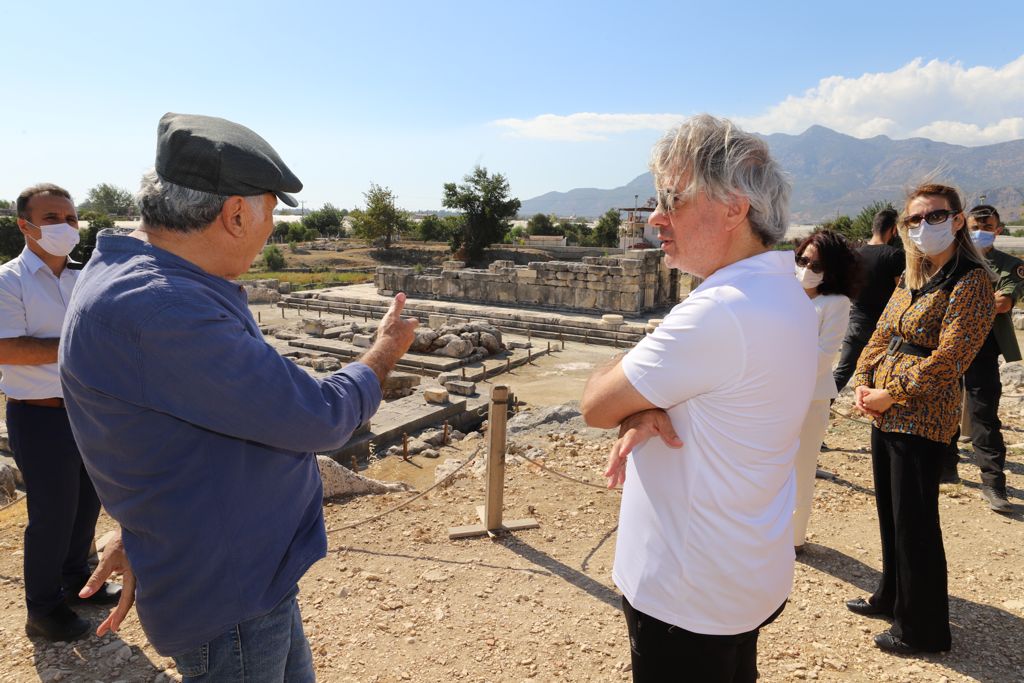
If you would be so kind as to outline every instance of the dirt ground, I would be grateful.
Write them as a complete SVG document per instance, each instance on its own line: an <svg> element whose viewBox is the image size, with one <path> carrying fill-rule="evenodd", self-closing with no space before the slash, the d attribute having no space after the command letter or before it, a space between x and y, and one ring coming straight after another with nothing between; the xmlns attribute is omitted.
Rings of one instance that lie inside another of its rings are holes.
<svg viewBox="0 0 1024 683"><path fill-rule="evenodd" d="M560 478L516 458L522 452L577 480L598 484L611 434L586 429L578 419L512 434L504 495L506 519L534 518L540 527L491 538L448 540L449 527L476 523L475 506L484 502L484 482L471 473L380 519L344 531L337 528L384 512L411 496L405 492L326 503L330 553L301 580L300 602L320 681L350 682L447 681L629 681L629 648L618 593L610 579L620 494ZM1011 683L1024 681L1024 516L991 513L978 497L978 469L964 459L960 467L963 484L944 487L939 500L948 562L954 646L950 653L903 658L881 653L870 638L887 627L886 622L857 616L844 609L844 600L870 593L879 575L880 554L867 440L868 426L837 417L830 428L819 464L837 478L817 481L808 550L797 560L792 598L780 618L762 631L758 656L762 681L973 681ZM172 661L153 652L133 614L117 637L90 637L70 644L48 645L25 638L21 570L24 504L0 512L0 681L178 681ZM578 396L587 373L613 350L567 347L566 351L538 361L536 366L505 378L517 395L537 408ZM364 475L412 481L422 491L439 462L473 453L486 439L472 434L432 460L416 458L409 464L393 458L377 462ZM1006 465L1011 501L1024 504L1024 447L1014 447ZM1018 419L1008 417L1007 444L1024 443L1024 430ZM105 611L91 608L85 614L98 624ZM113 527L110 518L101 517L99 534ZM848 412L850 399L842 396L836 407Z"/></svg>

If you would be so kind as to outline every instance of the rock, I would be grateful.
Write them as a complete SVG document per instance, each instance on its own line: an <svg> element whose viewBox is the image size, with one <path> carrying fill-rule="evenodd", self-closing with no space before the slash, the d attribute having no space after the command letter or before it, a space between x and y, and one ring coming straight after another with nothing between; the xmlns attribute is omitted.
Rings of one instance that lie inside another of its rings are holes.
<svg viewBox="0 0 1024 683"><path fill-rule="evenodd" d="M439 336L437 332L429 327L417 327L415 330L415 336L412 344L409 350L413 352L426 353L430 352L435 341Z"/></svg>
<svg viewBox="0 0 1024 683"><path fill-rule="evenodd" d="M999 368L1000 378L1004 392L1013 393L1019 393L1019 389L1024 387L1024 364L1018 363L1005 363Z"/></svg>
<svg viewBox="0 0 1024 683"><path fill-rule="evenodd" d="M444 347L434 351L435 354L453 358L464 358L470 355L472 351L472 345L469 341L459 338L455 338Z"/></svg>
<svg viewBox="0 0 1024 683"><path fill-rule="evenodd" d="M434 471L434 479L435 483L440 482L457 470L463 463L463 461L455 458L448 458L437 466ZM451 481L445 483L443 486L449 486L456 477L453 477ZM465 476L465 470L464 470L457 476Z"/></svg>
<svg viewBox="0 0 1024 683"><path fill-rule="evenodd" d="M436 450L428 448L420 452L420 455L424 457L434 459L439 457L440 453Z"/></svg>
<svg viewBox="0 0 1024 683"><path fill-rule="evenodd" d="M448 332L443 332L439 331L438 335L434 340L432 344L432 348L435 349L443 348L453 341L460 339L460 337L456 334ZM447 329L446 327L441 329Z"/></svg>
<svg viewBox="0 0 1024 683"><path fill-rule="evenodd" d="M286 341L299 339L301 335L284 330L282 330L275 333L274 337L280 340Z"/></svg>
<svg viewBox="0 0 1024 683"><path fill-rule="evenodd" d="M444 386L450 393L465 396L473 396L476 392L476 383L468 381L457 380L448 382Z"/></svg>
<svg viewBox="0 0 1024 683"><path fill-rule="evenodd" d="M16 472L14 468L4 463L0 463L0 505L4 505L9 503L14 500L17 496L16 486L17 482Z"/></svg>
<svg viewBox="0 0 1024 683"><path fill-rule="evenodd" d="M449 395L447 390L439 386L429 386L424 388L423 392L424 398L427 403L438 404L443 404L449 402Z"/></svg>
<svg viewBox="0 0 1024 683"><path fill-rule="evenodd" d="M532 342L514 340L506 343L507 348L512 349L527 349L532 348Z"/></svg>
<svg viewBox="0 0 1024 683"><path fill-rule="evenodd" d="M311 360L311 367L315 370L321 372L333 372L339 370L341 367L341 363L337 358L331 357L325 357Z"/></svg>
<svg viewBox="0 0 1024 683"><path fill-rule="evenodd" d="M428 314L428 326L433 330L439 329L447 325L448 321L447 316L439 314Z"/></svg>
<svg viewBox="0 0 1024 683"><path fill-rule="evenodd" d="M487 332L481 332L479 336L481 346L485 348L488 354L493 355L498 354L502 349L501 341L493 335Z"/></svg>
<svg viewBox="0 0 1024 683"><path fill-rule="evenodd" d="M602 323L608 326L614 327L618 327L624 323L624 319L622 315L614 314L603 314L602 317Z"/></svg>
<svg viewBox="0 0 1024 683"><path fill-rule="evenodd" d="M377 494L411 490L410 486L402 482L383 482L359 475L326 456L318 455L317 460L323 482L324 498L346 495Z"/></svg>
<svg viewBox="0 0 1024 683"><path fill-rule="evenodd" d="M412 394L415 387L420 384L421 379L418 375L402 372L392 372L386 378L382 386L383 394L385 399L392 399L407 396Z"/></svg>
<svg viewBox="0 0 1024 683"><path fill-rule="evenodd" d="M454 372L442 372L437 375L436 380L438 384L442 386L450 381L457 381L462 379L462 374Z"/></svg>
<svg viewBox="0 0 1024 683"><path fill-rule="evenodd" d="M373 337L368 334L353 334L352 340L352 344L358 347L367 348L371 346L373 341Z"/></svg>
<svg viewBox="0 0 1024 683"><path fill-rule="evenodd" d="M119 660L126 661L131 658L132 654L132 650L130 646L126 644L122 644L122 646L115 652L114 657Z"/></svg>
<svg viewBox="0 0 1024 683"><path fill-rule="evenodd" d="M303 330L306 334L318 337L323 337L327 329L327 324L322 319L314 318L303 318L302 320Z"/></svg>
<svg viewBox="0 0 1024 683"><path fill-rule="evenodd" d="M541 425L549 423L563 423L578 417L581 415L577 401L532 411L520 412L507 422L507 433L513 433L533 429Z"/></svg>

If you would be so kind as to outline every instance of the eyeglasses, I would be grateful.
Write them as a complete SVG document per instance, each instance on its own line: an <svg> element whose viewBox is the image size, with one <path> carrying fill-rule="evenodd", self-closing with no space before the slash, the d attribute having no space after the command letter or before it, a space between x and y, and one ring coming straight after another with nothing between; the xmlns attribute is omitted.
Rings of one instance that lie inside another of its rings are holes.
<svg viewBox="0 0 1024 683"><path fill-rule="evenodd" d="M925 213L925 215L917 214L906 216L902 219L903 225L908 227L915 228L919 226L922 220L931 225L938 225L944 223L949 217L961 213L958 211L940 209Z"/></svg>
<svg viewBox="0 0 1024 683"><path fill-rule="evenodd" d="M682 192L677 192L669 188L657 190L657 208L666 213L672 213L676 208L676 202L685 198L688 193Z"/></svg>
<svg viewBox="0 0 1024 683"><path fill-rule="evenodd" d="M813 261L801 255L797 255L795 258L796 265L802 268L807 268L815 273L820 274L824 271L824 267L820 261Z"/></svg>
<svg viewBox="0 0 1024 683"><path fill-rule="evenodd" d="M796 265L803 268L808 268L813 272L817 274L823 273L825 267L818 261L813 261L801 255L797 255L795 258Z"/></svg>

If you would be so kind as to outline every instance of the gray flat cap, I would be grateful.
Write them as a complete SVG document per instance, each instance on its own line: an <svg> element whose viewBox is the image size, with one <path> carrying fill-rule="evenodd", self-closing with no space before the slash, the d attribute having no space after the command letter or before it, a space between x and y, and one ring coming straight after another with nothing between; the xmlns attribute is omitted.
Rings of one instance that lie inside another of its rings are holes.
<svg viewBox="0 0 1024 683"><path fill-rule="evenodd" d="M225 196L251 196L271 192L287 205L297 207L299 202L286 192L299 192L303 185L265 140L247 127L221 118L197 115L167 113L161 118L158 128L158 141L155 167L158 174L167 181L192 189Z"/></svg>

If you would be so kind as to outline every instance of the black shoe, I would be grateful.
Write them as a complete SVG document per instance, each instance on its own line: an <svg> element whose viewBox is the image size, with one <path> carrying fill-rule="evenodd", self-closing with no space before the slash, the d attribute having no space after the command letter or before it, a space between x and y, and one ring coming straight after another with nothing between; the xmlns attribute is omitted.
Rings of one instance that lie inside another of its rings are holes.
<svg viewBox="0 0 1024 683"><path fill-rule="evenodd" d="M909 645L894 635L889 630L874 636L874 641L877 647L881 650L895 654L904 655L918 654L919 650Z"/></svg>
<svg viewBox="0 0 1024 683"><path fill-rule="evenodd" d="M65 602L70 605L113 605L119 602L122 590L121 584L111 582L105 584L94 594L88 598L83 599L79 597L78 593L81 589L74 591L67 589L65 591Z"/></svg>
<svg viewBox="0 0 1024 683"><path fill-rule="evenodd" d="M67 641L74 640L86 634L90 628L90 624L65 605L61 604L46 616L29 616L25 628L26 634L30 637L39 637L51 641Z"/></svg>
<svg viewBox="0 0 1024 683"><path fill-rule="evenodd" d="M862 598L857 598L846 601L846 606L850 611L863 616L877 616L892 617L891 610L887 610L881 607L872 604L868 601Z"/></svg>
<svg viewBox="0 0 1024 683"><path fill-rule="evenodd" d="M981 488L982 497L988 502L990 509L996 512L1005 513L1012 512L1014 507L1007 499L1005 487L988 486L983 484Z"/></svg>
<svg viewBox="0 0 1024 683"><path fill-rule="evenodd" d="M961 479L958 473L957 468L954 466L950 468L943 468L939 480L939 484L961 484Z"/></svg>
<svg viewBox="0 0 1024 683"><path fill-rule="evenodd" d="M794 546L794 552L796 556L800 556L804 554L805 550L805 544L802 544Z"/></svg>

